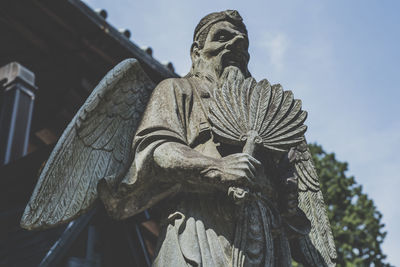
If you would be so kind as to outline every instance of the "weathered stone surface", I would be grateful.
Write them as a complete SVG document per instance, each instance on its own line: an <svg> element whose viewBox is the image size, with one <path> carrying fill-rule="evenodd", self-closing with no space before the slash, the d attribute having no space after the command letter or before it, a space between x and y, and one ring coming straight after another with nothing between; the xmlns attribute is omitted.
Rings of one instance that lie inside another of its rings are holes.
<svg viewBox="0 0 400 267"><path fill-rule="evenodd" d="M87 210L96 198L100 197L110 215L117 219L125 219L157 204L163 206L164 216L163 228L153 266L291 266L292 257L307 266L332 266L336 256L333 241L317 176L304 138L306 113L301 108L301 101L293 98L292 92L286 91L279 85L270 85L267 80L255 81L246 68L249 60L247 31L239 12L229 10L206 15L196 27L191 52L192 68L184 78L163 80L154 90L148 101L148 92L154 87L135 62L127 61L108 74L99 85L68 127L46 165L22 220L22 225L30 229L50 226L69 221Z"/></svg>

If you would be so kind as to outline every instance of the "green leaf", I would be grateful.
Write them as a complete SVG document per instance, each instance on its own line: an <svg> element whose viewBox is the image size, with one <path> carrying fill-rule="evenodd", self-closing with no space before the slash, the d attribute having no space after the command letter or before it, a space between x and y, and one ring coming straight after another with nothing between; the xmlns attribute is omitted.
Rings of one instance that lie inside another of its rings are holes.
<svg viewBox="0 0 400 267"><path fill-rule="evenodd" d="M384 229L384 225L381 221L382 215L377 209L372 199L369 198L367 194L362 192L362 186L357 184L355 178L346 174L348 169L348 164L337 160L334 153L326 153L320 145L314 144L309 145L320 180L321 187L327 207L328 214L331 224L337 250L338 257L337 266L392 266L385 262L386 255L382 252L381 245L386 235Z"/></svg>

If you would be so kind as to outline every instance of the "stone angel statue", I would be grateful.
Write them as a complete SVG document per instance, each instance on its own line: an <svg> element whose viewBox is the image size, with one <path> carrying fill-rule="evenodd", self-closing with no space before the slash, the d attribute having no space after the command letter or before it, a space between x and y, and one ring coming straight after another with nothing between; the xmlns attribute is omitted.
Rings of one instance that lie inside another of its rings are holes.
<svg viewBox="0 0 400 267"><path fill-rule="evenodd" d="M123 220L153 206L162 206L163 225L153 266L291 266L292 258L306 266L334 266L336 257L335 247L317 175L304 137L306 112L301 109L301 101L293 98L292 92L286 91L279 85L271 85L266 79L258 82L252 77L247 67L249 59L247 30L238 11L229 10L210 14L201 19L195 30L191 50L192 67L185 77L164 80L155 87L134 59L125 60L108 73L94 90L64 132L42 171L37 185L22 217L21 226L28 229L40 229L68 222L87 212L99 197L111 217Z"/></svg>

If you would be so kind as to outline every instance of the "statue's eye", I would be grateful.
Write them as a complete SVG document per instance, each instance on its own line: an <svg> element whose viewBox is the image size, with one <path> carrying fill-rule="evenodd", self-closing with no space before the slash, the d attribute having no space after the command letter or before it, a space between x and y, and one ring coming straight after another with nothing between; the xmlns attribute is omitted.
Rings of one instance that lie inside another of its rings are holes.
<svg viewBox="0 0 400 267"><path fill-rule="evenodd" d="M222 31L224 32L221 32L217 34L215 39L213 40L217 41L222 42L229 40L231 36L228 32Z"/></svg>
<svg viewBox="0 0 400 267"><path fill-rule="evenodd" d="M223 41L227 40L227 36L223 34L221 34L218 38L219 41Z"/></svg>

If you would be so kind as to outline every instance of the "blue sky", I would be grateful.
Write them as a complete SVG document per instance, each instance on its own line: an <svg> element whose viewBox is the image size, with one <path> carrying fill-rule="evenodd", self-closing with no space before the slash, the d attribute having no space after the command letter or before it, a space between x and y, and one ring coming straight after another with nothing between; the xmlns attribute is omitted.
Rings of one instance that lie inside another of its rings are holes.
<svg viewBox="0 0 400 267"><path fill-rule="evenodd" d="M117 28L128 28L132 34L131 40L140 46L152 46L155 59L173 62L177 73L183 75L188 72L190 65L189 51L194 28L200 19L208 13L228 9L237 9L243 17L249 33L251 58L249 68L253 76L258 80L266 78L272 83L281 83L286 90L292 90L296 98L302 99L304 109L310 113L306 122L309 127L307 137L309 142L319 142L327 152L335 152L338 160L349 162L349 174L355 176L357 182L363 186L363 191L369 195L382 213L388 234L382 247L390 263L400 266L400 207L399 179L400 151L399 87L400 81L400 1L339 0L323 1L309 0L265 1L196 1L186 0L178 1L86 0L92 8L105 8L109 14L108 21Z"/></svg>

